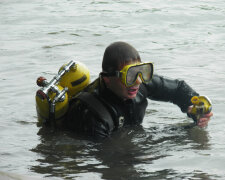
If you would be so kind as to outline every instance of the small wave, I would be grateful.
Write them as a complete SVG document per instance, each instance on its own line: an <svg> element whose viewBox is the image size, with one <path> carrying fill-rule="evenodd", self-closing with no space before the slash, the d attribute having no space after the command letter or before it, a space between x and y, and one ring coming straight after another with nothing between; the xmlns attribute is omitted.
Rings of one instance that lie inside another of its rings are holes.
<svg viewBox="0 0 225 180"><path fill-rule="evenodd" d="M58 32L50 32L46 34L48 34L53 35L63 33L66 31L60 31Z"/></svg>
<svg viewBox="0 0 225 180"><path fill-rule="evenodd" d="M66 44L51 45L53 46L47 45L48 46L43 46L43 49L47 49L57 47L61 47L73 45L78 43L65 43Z"/></svg>

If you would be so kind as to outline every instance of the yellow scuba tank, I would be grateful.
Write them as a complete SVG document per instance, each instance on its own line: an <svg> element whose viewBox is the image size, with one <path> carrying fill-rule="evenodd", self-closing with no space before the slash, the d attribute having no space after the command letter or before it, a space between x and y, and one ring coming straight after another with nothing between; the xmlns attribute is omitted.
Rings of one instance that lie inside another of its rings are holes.
<svg viewBox="0 0 225 180"><path fill-rule="evenodd" d="M193 105L193 107L191 111L191 114L195 116L196 120L197 120L203 115L211 112L212 108L212 106L211 102L208 97L204 96L195 96L193 97L192 97L191 101Z"/></svg>
<svg viewBox="0 0 225 180"><path fill-rule="evenodd" d="M70 99L83 89L89 84L90 80L90 73L88 69L84 64L80 63L76 63L73 67L71 67L70 71L63 76L59 82L59 86L60 85L63 87L68 87L68 92L69 99ZM59 71L61 71L66 65L65 63L60 69Z"/></svg>
<svg viewBox="0 0 225 180"><path fill-rule="evenodd" d="M55 88L60 92L64 91L63 92L64 95L62 95L61 99L54 103L54 99L58 97L58 95L56 92L52 91L48 92L48 97L44 98L43 97L42 93L39 89L36 94L36 107L38 118L38 126L42 125L44 123L52 123L51 120L53 120L59 123L61 118L66 114L69 105L68 96L66 92L62 86L58 85L56 85ZM52 112L51 110L52 108Z"/></svg>
<svg viewBox="0 0 225 180"><path fill-rule="evenodd" d="M69 63L62 66L59 71L57 75L53 77L53 79L49 82L43 77L39 77L37 80L37 86L43 87L36 92L36 107L38 118L38 126L45 124L51 124L55 126L60 126L63 119L69 107L69 100L85 87L89 84L90 74L88 68L83 64L71 61Z"/></svg>

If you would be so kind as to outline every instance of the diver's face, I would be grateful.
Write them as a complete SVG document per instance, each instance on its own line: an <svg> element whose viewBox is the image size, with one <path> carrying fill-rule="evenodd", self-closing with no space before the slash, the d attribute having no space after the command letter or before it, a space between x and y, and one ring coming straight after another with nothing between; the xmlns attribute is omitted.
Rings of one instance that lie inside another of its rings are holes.
<svg viewBox="0 0 225 180"><path fill-rule="evenodd" d="M120 78L116 77L104 77L105 82L107 87L112 91L119 97L122 99L126 100L127 99L131 99L135 98L138 92L139 88L139 87L142 82L140 78L141 77L138 77L134 85L130 87L126 87L122 82ZM129 64L134 64L138 62L133 62ZM120 70L124 67L123 65ZM127 63L126 65L128 65Z"/></svg>

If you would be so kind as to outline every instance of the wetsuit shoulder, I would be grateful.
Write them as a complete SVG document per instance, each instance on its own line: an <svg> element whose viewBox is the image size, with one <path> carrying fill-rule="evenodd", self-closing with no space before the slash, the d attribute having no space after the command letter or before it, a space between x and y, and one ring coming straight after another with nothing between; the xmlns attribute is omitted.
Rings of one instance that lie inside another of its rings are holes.
<svg viewBox="0 0 225 180"><path fill-rule="evenodd" d="M96 80L92 84L74 98L72 99L68 113L66 123L67 123L67 127L77 132L86 134L90 136L99 138L100 137L106 137L110 135L114 128L114 125L113 120L110 114L104 105L101 101L97 93L98 84Z"/></svg>

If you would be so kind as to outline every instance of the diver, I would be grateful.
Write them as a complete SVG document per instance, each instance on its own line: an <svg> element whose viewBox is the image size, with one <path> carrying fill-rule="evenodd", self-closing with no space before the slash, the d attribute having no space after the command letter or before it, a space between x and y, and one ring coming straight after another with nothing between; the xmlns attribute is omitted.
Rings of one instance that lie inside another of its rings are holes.
<svg viewBox="0 0 225 180"><path fill-rule="evenodd" d="M75 132L98 138L104 138L110 136L115 131L123 127L133 125L138 125L142 123L147 105L148 105L147 98L153 100L169 102L176 104L180 109L190 117L192 117L191 112L193 108L191 100L193 96L199 96L199 94L190 87L185 81L168 79L153 73L154 68L152 62L143 63L137 50L126 42L114 42L106 48L103 56L102 67L102 72L100 73L98 78L86 87L79 93L71 99L68 112L65 120L63 123L66 127ZM203 127L207 126L213 114L211 111L194 119L199 127Z"/></svg>

